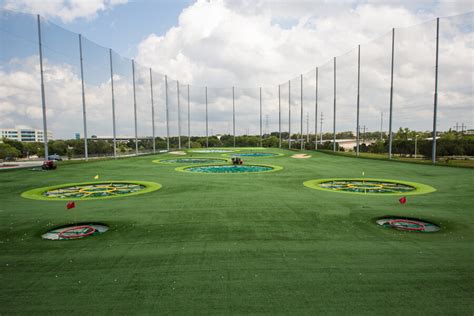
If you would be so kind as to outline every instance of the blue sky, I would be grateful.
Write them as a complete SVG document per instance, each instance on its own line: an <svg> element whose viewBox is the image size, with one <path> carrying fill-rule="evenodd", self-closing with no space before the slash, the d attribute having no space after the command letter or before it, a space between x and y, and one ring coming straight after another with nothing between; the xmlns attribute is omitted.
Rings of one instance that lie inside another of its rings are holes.
<svg viewBox="0 0 474 316"><path fill-rule="evenodd" d="M174 0L159 0L155 1L147 0L136 0L123 4L114 6L110 9L103 11L99 11L95 17L79 17L71 21L63 21L60 16L57 16L51 13L46 15L49 20L67 29L77 33L81 33L89 39L106 47L110 47L122 55L132 57L136 55L138 43L151 33L162 35L170 28L178 24L178 18L183 9L191 4L194 1ZM6 2L5 0L0 0L0 7L4 7ZM18 11L29 12L32 10L22 10L22 6L18 6Z"/></svg>
<svg viewBox="0 0 474 316"><path fill-rule="evenodd" d="M169 29L178 24L178 18L182 10L189 5L192 1L169 0L167 1L135 0L126 4L117 6L110 10L99 13L98 17L92 20L82 19L75 20L71 23L64 23L58 18L51 18L55 23L77 33L82 33L85 37L106 47L111 47L116 51L124 56L131 57L137 55L137 46L145 37L152 33L162 35Z"/></svg>

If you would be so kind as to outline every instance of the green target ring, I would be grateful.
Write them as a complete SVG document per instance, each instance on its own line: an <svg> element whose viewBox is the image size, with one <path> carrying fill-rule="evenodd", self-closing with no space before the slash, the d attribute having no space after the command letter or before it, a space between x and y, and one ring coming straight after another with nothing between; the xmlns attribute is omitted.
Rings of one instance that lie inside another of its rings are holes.
<svg viewBox="0 0 474 316"><path fill-rule="evenodd" d="M430 186L423 184L414 182L386 179L374 179L352 178L334 178L332 179L320 179L310 180L303 183L304 186L314 189L325 191L343 193L369 195L415 195L431 193L436 191L436 189Z"/></svg>
<svg viewBox="0 0 474 316"><path fill-rule="evenodd" d="M230 161L229 159L223 158L190 158L186 157L188 158L175 158L159 159L151 161L154 163L165 164L213 164L226 163Z"/></svg>
<svg viewBox="0 0 474 316"><path fill-rule="evenodd" d="M155 182L141 181L99 181L95 182L71 183L38 188L23 192L21 196L29 199L53 201L78 200L90 200L115 198L142 194L151 192L160 189L161 185Z"/></svg>

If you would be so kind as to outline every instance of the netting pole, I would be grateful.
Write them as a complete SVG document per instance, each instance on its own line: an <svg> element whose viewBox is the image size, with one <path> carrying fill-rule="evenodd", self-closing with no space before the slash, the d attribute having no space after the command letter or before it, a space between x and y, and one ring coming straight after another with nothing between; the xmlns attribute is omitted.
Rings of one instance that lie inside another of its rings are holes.
<svg viewBox="0 0 474 316"><path fill-rule="evenodd" d="M435 83L434 102L433 123L433 132L432 153L432 163L436 165L436 147L437 121L437 99L438 89L438 69L439 47L439 17L437 18L436 31L436 43L435 76Z"/></svg>
<svg viewBox="0 0 474 316"><path fill-rule="evenodd" d="M316 75L315 94L315 150L317 150L317 130L318 112L318 67L316 67Z"/></svg>
<svg viewBox="0 0 474 316"><path fill-rule="evenodd" d="M301 147L300 149L303 150L304 146L303 127L303 76L301 73L300 78L300 113L300 133L301 141L300 139L301 145L300 143Z"/></svg>
<svg viewBox="0 0 474 316"><path fill-rule="evenodd" d="M134 61L132 58L132 72L133 88L134 108L134 115L135 139L135 152L137 156L138 154L138 138L137 119L137 110L136 97L135 78L135 68Z"/></svg>
<svg viewBox="0 0 474 316"><path fill-rule="evenodd" d="M291 80L288 81L289 85L288 97L289 113L289 128L288 145L289 149L291 149Z"/></svg>
<svg viewBox="0 0 474 316"><path fill-rule="evenodd" d="M167 140L167 151L170 151L170 141L169 122L169 110L168 91L168 84L167 75L165 75L165 96L166 114L166 122Z"/></svg>
<svg viewBox="0 0 474 316"><path fill-rule="evenodd" d="M191 147L191 139L190 134L191 136L190 129L190 95L190 87L188 83L187 87L187 91L188 113L188 149L192 148Z"/></svg>
<svg viewBox="0 0 474 316"><path fill-rule="evenodd" d="M177 80L177 101L178 119L178 149L181 149L181 124L180 107L180 102L179 85L179 80Z"/></svg>
<svg viewBox="0 0 474 316"><path fill-rule="evenodd" d="M356 155L358 158L359 154L359 150L360 140L359 130L360 108L360 45L358 45L358 68L357 87L357 108L356 127Z"/></svg>
<svg viewBox="0 0 474 316"><path fill-rule="evenodd" d="M260 86L259 93L259 101L260 107L259 105L260 113L260 147L263 147L262 132L262 89Z"/></svg>
<svg viewBox="0 0 474 316"><path fill-rule="evenodd" d="M150 77L150 91L151 101L152 119L152 137L153 145L152 143L153 148L153 152L154 154L156 153L155 136L155 118L154 109L153 90L153 85L152 70L150 67L149 71Z"/></svg>
<svg viewBox="0 0 474 316"><path fill-rule="evenodd" d="M84 147L85 153L84 151L85 156L84 157L87 162L88 158L88 150L87 123L86 106L85 95L84 82L83 65L82 44L82 38L81 34L78 34L79 40L80 65L81 74L82 102L83 118L84 140Z"/></svg>
<svg viewBox="0 0 474 316"><path fill-rule="evenodd" d="M334 79L333 90L334 94L333 99L333 152L337 151L336 150L336 57L334 57Z"/></svg>
<svg viewBox="0 0 474 316"><path fill-rule="evenodd" d="M112 114L113 134L113 143L114 157L116 160L117 156L116 137L116 128L115 107L114 87L113 74L113 68L112 53L112 49L109 49L110 68L111 80L111 84L112 110Z"/></svg>
<svg viewBox="0 0 474 316"><path fill-rule="evenodd" d="M208 133L208 100L207 91L207 87L205 87L205 100L206 108L205 106L206 114L206 148L210 147L209 146L208 137L209 136Z"/></svg>
<svg viewBox="0 0 474 316"><path fill-rule="evenodd" d="M279 147L281 150L282 143L281 126L281 87L282 86L278 85L278 89L279 113Z"/></svg>
<svg viewBox="0 0 474 316"><path fill-rule="evenodd" d="M236 141L235 124L235 94L234 87L232 87L232 95L233 113L233 146L235 149L236 145Z"/></svg>
<svg viewBox="0 0 474 316"><path fill-rule="evenodd" d="M390 100L389 121L389 149L388 158L392 160L392 121L393 101L393 83L394 63L394 46L395 28L392 28L392 44L391 65L391 77L390 96Z"/></svg>
<svg viewBox="0 0 474 316"><path fill-rule="evenodd" d="M48 146L47 122L46 113L45 91L44 84L43 64L42 51L41 28L40 15L37 15L38 34L39 46L39 56L40 66L41 88L42 109L43 127L43 134L44 147L45 155L44 160L48 160L49 155Z"/></svg>

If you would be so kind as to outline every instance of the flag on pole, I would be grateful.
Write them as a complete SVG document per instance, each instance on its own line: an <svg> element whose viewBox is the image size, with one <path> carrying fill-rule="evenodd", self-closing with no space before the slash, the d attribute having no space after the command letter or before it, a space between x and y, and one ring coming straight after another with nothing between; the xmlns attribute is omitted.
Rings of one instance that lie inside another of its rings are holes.
<svg viewBox="0 0 474 316"><path fill-rule="evenodd" d="M95 180L99 179L99 175L95 175L94 178Z"/></svg>
<svg viewBox="0 0 474 316"><path fill-rule="evenodd" d="M68 210L74 208L75 208L75 202L73 201L71 201L67 203L66 207Z"/></svg>
<svg viewBox="0 0 474 316"><path fill-rule="evenodd" d="M401 198L400 197L399 201L401 204L405 204L407 201L406 197L405 196Z"/></svg>
<svg viewBox="0 0 474 316"><path fill-rule="evenodd" d="M362 175L363 176L365 176L365 172L363 170Z"/></svg>

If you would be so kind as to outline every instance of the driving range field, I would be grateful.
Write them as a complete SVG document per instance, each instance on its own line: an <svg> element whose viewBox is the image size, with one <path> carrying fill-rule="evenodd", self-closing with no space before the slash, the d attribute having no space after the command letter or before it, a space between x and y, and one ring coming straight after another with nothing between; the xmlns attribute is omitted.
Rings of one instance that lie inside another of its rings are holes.
<svg viewBox="0 0 474 316"><path fill-rule="evenodd" d="M406 314L472 315L474 308L474 230L474 169L469 169L352 158L321 153L252 148L233 153L187 151L186 155L161 154L121 159L59 164L58 170L41 172L28 169L0 171L0 314L201 314L205 315L254 314L357 314L361 315ZM251 172L210 174L202 158L213 158L208 163L220 171L219 165L230 166L230 157L241 152L245 167L253 165ZM400 185L402 192L373 192L380 184L371 184L370 179L389 180ZM337 187L318 188L318 179L331 179ZM416 219L438 227L438 231L425 231L425 224L412 224ZM68 224L80 226L84 236L71 234ZM58 240L44 240L42 235L53 229ZM362 189L358 191L350 184L340 183L341 179L353 179ZM376 222L382 218L389 218L391 223L383 226ZM297 160L292 155L303 153L312 157ZM75 201L75 208L66 209L66 204ZM100 232L92 224L109 229ZM277 155L253 155L259 152ZM398 201L406 196L405 205ZM64 184L70 184L68 189L60 188Z"/></svg>

